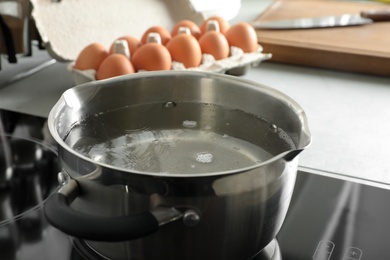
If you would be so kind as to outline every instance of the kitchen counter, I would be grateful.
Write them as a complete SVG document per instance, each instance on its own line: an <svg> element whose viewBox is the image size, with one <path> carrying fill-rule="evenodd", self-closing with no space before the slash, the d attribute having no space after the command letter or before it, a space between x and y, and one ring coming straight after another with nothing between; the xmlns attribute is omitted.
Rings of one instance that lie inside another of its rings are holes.
<svg viewBox="0 0 390 260"><path fill-rule="evenodd" d="M316 169L336 174L345 178L352 177L381 183L390 184L390 167L388 161L388 149L390 145L390 78L352 73L265 62L254 68L241 78L258 82L275 88L285 93L297 101L305 110L309 119L310 127L313 137L312 145L300 155L300 166L305 168ZM66 69L67 64L50 62L51 58L40 53L43 57L39 64L48 64L39 71L25 78L12 82L6 86L0 87L0 109L4 109L14 111L46 117L62 92L73 85L71 75ZM231 23L239 21L252 21L272 2L268 0L242 0L242 7L239 14ZM0 74L0 78L11 77L7 67Z"/></svg>

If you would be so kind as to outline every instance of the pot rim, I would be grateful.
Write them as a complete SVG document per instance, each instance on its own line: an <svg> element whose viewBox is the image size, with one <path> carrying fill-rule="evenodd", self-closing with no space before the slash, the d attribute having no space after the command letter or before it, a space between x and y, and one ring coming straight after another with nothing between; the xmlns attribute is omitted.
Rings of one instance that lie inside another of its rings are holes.
<svg viewBox="0 0 390 260"><path fill-rule="evenodd" d="M75 156L80 158L97 166L111 169L117 171L132 174L137 174L146 176L161 177L176 177L180 178L187 177L205 177L235 174L255 169L287 157L292 154L294 157L311 144L311 134L308 125L308 121L305 113L303 109L297 102L287 95L278 90L260 83L230 75L207 72L191 71L155 71L151 72L144 72L116 77L108 79L81 84L65 91L51 110L48 117L48 126L51 134L59 146ZM72 89L80 89L93 87L98 88L111 82L116 81L126 81L130 79L135 79L168 76L183 76L187 76L211 78L215 78L234 81L238 84L245 85L252 88L261 88L265 93L270 94L284 103L288 103L290 108L293 109L301 121L302 125L300 141L296 149L291 149L274 156L268 160L257 163L250 166L231 170L223 171L200 173L177 173L173 174L162 172L150 172L131 170L96 161L71 149L59 135L56 129L56 120L59 116L60 108L66 104L65 97Z"/></svg>

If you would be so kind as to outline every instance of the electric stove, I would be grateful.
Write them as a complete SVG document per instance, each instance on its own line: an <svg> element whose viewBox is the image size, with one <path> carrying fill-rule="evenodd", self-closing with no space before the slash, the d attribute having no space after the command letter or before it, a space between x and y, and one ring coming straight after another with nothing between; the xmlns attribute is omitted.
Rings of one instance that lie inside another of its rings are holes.
<svg viewBox="0 0 390 260"><path fill-rule="evenodd" d="M339 178L339 175L300 167L294 192L286 219L276 239L269 244L261 253L250 260L363 260L390 259L389 243L390 237L390 186L346 177ZM0 130L1 140L0 155L7 158L0 159L13 166L11 171L5 167L0 167L0 204L0 260L28 260L32 259L51 260L84 260L107 259L98 255L81 240L71 238L49 225L44 217L42 209L45 194L55 190L58 167L55 145L47 131L45 118L31 116L0 110ZM22 183L24 188L11 196L2 195L10 183ZM11 176L10 171L17 180L4 185L4 178ZM11 216L15 211L14 218L6 219L7 214ZM10 145L5 148L4 143L8 140ZM3 155L6 149L9 156ZM28 172L25 178L22 172Z"/></svg>

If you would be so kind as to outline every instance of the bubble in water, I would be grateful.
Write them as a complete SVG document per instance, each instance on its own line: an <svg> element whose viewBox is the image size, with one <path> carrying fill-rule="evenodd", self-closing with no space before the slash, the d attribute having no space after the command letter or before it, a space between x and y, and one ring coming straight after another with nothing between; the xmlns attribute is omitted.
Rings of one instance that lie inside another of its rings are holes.
<svg viewBox="0 0 390 260"><path fill-rule="evenodd" d="M98 154L93 156L92 155L92 159L95 161L100 162L98 161L103 161L103 155Z"/></svg>
<svg viewBox="0 0 390 260"><path fill-rule="evenodd" d="M213 159L213 155L211 153L207 152L200 152L202 153L197 153L196 156L196 161L203 163L211 163Z"/></svg>
<svg viewBox="0 0 390 260"><path fill-rule="evenodd" d="M164 102L163 107L168 108L173 108L177 106L177 104L175 102L171 101L165 103Z"/></svg>
<svg viewBox="0 0 390 260"><path fill-rule="evenodd" d="M195 128L197 125L197 121L185 120L186 121L183 121L182 125L184 126L182 127L191 128Z"/></svg>
<svg viewBox="0 0 390 260"><path fill-rule="evenodd" d="M277 133L278 128L275 124L271 124L270 127L271 131L274 131L272 132Z"/></svg>

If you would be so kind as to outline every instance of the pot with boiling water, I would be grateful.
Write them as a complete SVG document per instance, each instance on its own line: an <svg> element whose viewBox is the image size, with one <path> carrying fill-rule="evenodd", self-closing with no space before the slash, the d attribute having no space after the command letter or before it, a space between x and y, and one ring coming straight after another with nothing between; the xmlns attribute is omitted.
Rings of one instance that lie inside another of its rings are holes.
<svg viewBox="0 0 390 260"><path fill-rule="evenodd" d="M301 107L289 97L271 88L235 77L219 74L199 72L170 72L138 74L80 85L66 91L49 114L49 129L59 146L61 189L48 200L45 209L46 216L53 225L73 237L82 240L84 244L99 255L112 259L222 259L227 260L248 259L257 254L276 237L287 211L294 186L298 162L298 155L310 142L311 138L305 114Z"/></svg>

